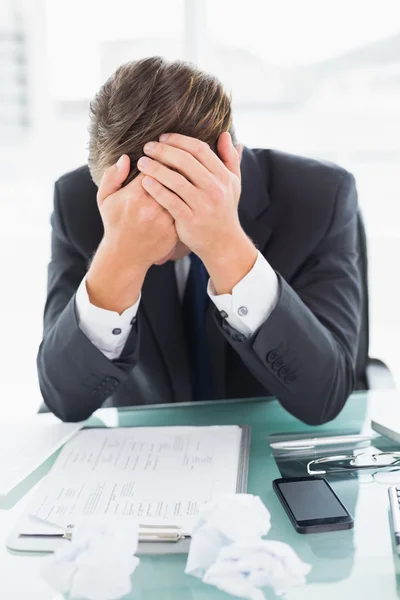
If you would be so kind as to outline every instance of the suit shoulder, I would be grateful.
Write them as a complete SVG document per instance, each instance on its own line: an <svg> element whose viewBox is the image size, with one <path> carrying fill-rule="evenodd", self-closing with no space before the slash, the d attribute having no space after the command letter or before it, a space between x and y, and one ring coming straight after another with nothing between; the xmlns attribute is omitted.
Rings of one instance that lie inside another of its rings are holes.
<svg viewBox="0 0 400 600"><path fill-rule="evenodd" d="M61 194L69 194L72 190L74 194L83 192L85 194L89 193L93 194L97 194L97 187L91 177L87 164L61 175L56 182L56 185L60 191Z"/></svg>
<svg viewBox="0 0 400 600"><path fill-rule="evenodd" d="M255 150L257 159L267 175L268 192L277 222L284 215L286 225L296 228L301 223L306 236L312 237L317 232L323 233L329 231L333 223L342 225L353 219L358 209L356 188L354 178L347 170L331 162L299 156L275 150Z"/></svg>
<svg viewBox="0 0 400 600"><path fill-rule="evenodd" d="M271 177L290 176L310 181L314 185L319 182L328 186L332 185L336 186L344 180L354 180L353 175L341 166L329 161L302 156L271 149L258 149L254 151L259 159L265 161L268 166Z"/></svg>
<svg viewBox="0 0 400 600"><path fill-rule="evenodd" d="M62 175L55 183L56 194L55 195L55 201L62 213L67 226L71 225L75 226L78 219L85 220L93 218L93 214L98 212L96 197L97 193L97 188L92 179L87 164Z"/></svg>
<svg viewBox="0 0 400 600"><path fill-rule="evenodd" d="M354 206L353 198L356 198L355 180L352 174L342 167L331 162L287 153L275 150L266 149L254 151L259 161L263 163L268 175L268 184L271 197L280 200L285 199L292 204L297 204L299 208L321 211L333 210L336 204L349 203Z"/></svg>
<svg viewBox="0 0 400 600"><path fill-rule="evenodd" d="M70 241L83 255L91 256L98 245L103 234L103 227L96 200L97 188L92 179L87 164L63 175L56 181L55 210L58 210L61 214L64 229Z"/></svg>

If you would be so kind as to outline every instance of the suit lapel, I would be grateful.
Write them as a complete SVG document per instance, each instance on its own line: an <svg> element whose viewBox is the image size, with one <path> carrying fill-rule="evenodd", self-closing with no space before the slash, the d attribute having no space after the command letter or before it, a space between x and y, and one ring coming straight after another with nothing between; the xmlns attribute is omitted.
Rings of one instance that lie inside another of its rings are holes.
<svg viewBox="0 0 400 600"><path fill-rule="evenodd" d="M177 402L186 402L191 400L191 387L189 366L181 315L181 307L178 296L175 273L174 263L170 261L164 265L151 267L147 274L142 291L142 303L154 335L157 341L164 358L169 375L170 375L175 397Z"/></svg>
<svg viewBox="0 0 400 600"><path fill-rule="evenodd" d="M259 250L263 251L270 238L272 231L268 223L268 209L270 205L270 201L267 187L268 175L268 170L265 155L265 151L258 153L245 147L243 151L241 163L242 189L238 210L240 222L244 230Z"/></svg>

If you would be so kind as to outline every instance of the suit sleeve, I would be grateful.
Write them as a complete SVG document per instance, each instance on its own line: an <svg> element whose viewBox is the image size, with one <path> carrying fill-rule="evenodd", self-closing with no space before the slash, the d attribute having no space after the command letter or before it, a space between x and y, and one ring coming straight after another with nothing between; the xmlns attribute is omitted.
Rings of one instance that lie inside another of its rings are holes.
<svg viewBox="0 0 400 600"><path fill-rule="evenodd" d="M55 184L54 209L51 219L52 228L51 251L51 260L48 267L48 286L44 317L44 328L43 339L39 349L37 364L40 388L46 405L56 416L65 421L79 421L87 418L124 382L135 363L135 352L136 346L134 338L137 334L136 327L133 327L126 347L130 348L129 352L123 352L120 358L112 363L102 352L94 346L81 330L78 324L75 301L76 292L87 271L86 260L76 249L70 240L65 229L61 212L58 184Z"/></svg>
<svg viewBox="0 0 400 600"><path fill-rule="evenodd" d="M246 339L234 330L216 312L215 316L226 338L258 380L273 394L290 413L309 424L320 424L331 420L340 412L353 389L355 380L354 369L360 323L361 299L361 287L357 259L357 197L354 179L350 174L345 173L339 186L329 230L290 284L278 274L280 291L277 305L269 317L253 335Z"/></svg>

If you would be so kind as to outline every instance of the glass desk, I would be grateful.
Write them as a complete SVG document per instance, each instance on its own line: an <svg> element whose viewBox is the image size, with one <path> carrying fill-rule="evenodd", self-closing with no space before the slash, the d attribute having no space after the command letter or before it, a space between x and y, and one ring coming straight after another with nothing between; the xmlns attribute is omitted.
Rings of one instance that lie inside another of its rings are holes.
<svg viewBox="0 0 400 600"><path fill-rule="evenodd" d="M272 526L268 538L288 542L303 560L313 566L306 586L293 589L288 593L289 600L318 599L330 600L354 598L392 600L400 598L400 561L393 551L388 508L387 486L400 481L400 473L391 476L391 480L378 481L372 477L363 478L329 479L332 485L355 519L355 528L349 531L308 535L300 535L295 532L273 491L271 481L281 475L267 440L268 436L279 433L313 436L318 435L370 433L370 416L400 405L400 397L393 392L354 393L339 417L327 425L316 427L307 426L285 412L276 400L262 399L127 409L106 409L99 411L88 422L89 426L117 426L248 424L252 430L248 491L261 497L272 514ZM11 493L0 500L0 600L55 600L56 596L40 576L40 569L45 559L42 555L15 554L5 548L5 539L31 498L37 483L48 471L55 459L54 455ZM128 598L133 600L183 600L222 599L228 596L194 578L184 574L186 556L182 555L141 556L141 563L133 576L133 591ZM304 473L302 460L277 460L284 475ZM268 588L266 596L270 599L276 597Z"/></svg>

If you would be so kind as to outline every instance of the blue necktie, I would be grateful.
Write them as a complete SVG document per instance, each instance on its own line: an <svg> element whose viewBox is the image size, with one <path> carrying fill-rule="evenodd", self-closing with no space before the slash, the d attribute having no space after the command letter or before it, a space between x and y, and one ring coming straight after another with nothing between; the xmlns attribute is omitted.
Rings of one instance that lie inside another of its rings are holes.
<svg viewBox="0 0 400 600"><path fill-rule="evenodd" d="M193 400L209 400L213 399L212 375L206 331L206 318L209 299L207 292L208 274L202 262L193 252L190 256L191 264L182 305L182 315L187 344L191 372Z"/></svg>

